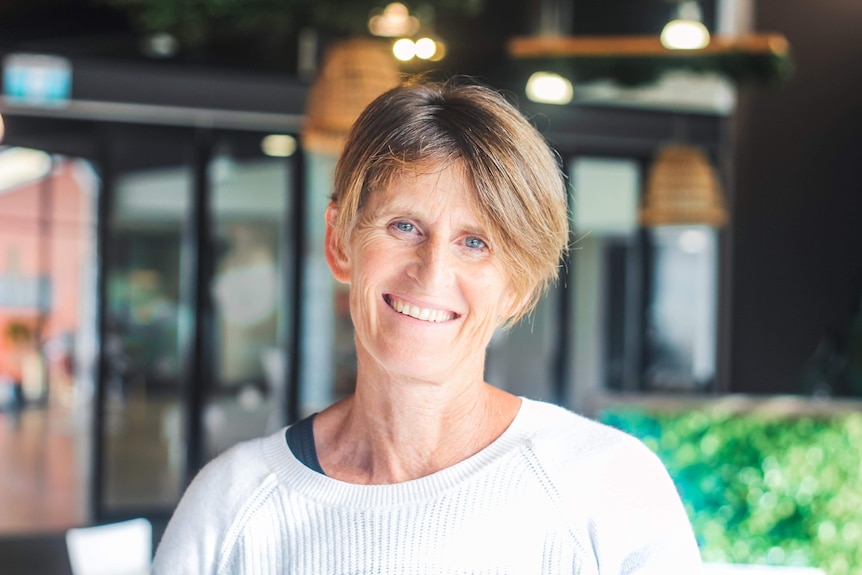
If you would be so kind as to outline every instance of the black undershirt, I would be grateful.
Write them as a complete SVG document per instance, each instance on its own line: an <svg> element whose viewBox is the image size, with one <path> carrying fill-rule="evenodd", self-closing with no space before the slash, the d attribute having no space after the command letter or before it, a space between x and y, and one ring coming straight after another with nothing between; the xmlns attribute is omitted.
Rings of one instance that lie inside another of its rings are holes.
<svg viewBox="0 0 862 575"><path fill-rule="evenodd" d="M296 458L307 467L321 474L325 475L319 461L314 441L313 430L313 420L316 414L312 414L289 427L286 431L286 439L288 447Z"/></svg>

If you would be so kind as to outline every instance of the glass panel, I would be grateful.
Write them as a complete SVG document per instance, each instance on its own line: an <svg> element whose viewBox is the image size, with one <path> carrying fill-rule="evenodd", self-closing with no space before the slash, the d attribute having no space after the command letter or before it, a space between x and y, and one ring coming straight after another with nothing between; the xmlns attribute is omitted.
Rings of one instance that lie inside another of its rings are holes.
<svg viewBox="0 0 862 575"><path fill-rule="evenodd" d="M332 182L337 156L323 153L309 152L306 156L307 177L306 181L305 246L303 261L304 269L301 347L303 355L300 379L300 417L318 411L353 392L356 376L356 356L349 306L348 288L334 280L325 258L324 246L325 230L325 212L332 189Z"/></svg>
<svg viewBox="0 0 862 575"><path fill-rule="evenodd" d="M261 152L262 135L236 133L219 137L209 169L216 250L214 274L210 286L213 304L214 378L209 388L203 419L206 460L239 441L262 435L283 426L286 385L287 314L290 300L285 269L293 252L291 235L286 226L287 209L291 178L289 161L282 157L268 157Z"/></svg>
<svg viewBox="0 0 862 575"><path fill-rule="evenodd" d="M188 151L181 145L185 140L171 137L169 132L147 132L113 142L119 175L115 178L109 227L107 286L107 329L103 341L107 362L105 378L104 504L110 512L125 508L172 506L180 496L184 461L183 366L180 354L182 319L181 288L185 282L181 250L193 183L192 170L182 162Z"/></svg>
<svg viewBox="0 0 862 575"><path fill-rule="evenodd" d="M95 334L95 252L97 179L90 165L82 160L59 157L32 150L8 148L0 154L0 533L54 531L87 521L87 490L91 403L94 386Z"/></svg>
<svg viewBox="0 0 862 575"><path fill-rule="evenodd" d="M509 330L497 330L489 345L486 363L486 380L495 386L520 396L549 401L559 401L558 392L555 383L555 362L558 351L557 338L559 331L561 297L562 291L560 287L553 287L539 303L534 313Z"/></svg>
<svg viewBox="0 0 862 575"><path fill-rule="evenodd" d="M650 229L653 256L651 297L647 310L647 352L646 385L654 389L705 389L713 383L715 372L717 285L717 231L707 226L664 226Z"/></svg>
<svg viewBox="0 0 862 575"><path fill-rule="evenodd" d="M572 353L567 356L573 380L568 383L571 407L580 410L588 410L597 394L601 394L604 389L632 390L638 387L640 360L640 266L637 212L640 183L640 170L637 161L629 159L581 157L571 163L573 223L575 241L571 254L570 291L572 315Z"/></svg>

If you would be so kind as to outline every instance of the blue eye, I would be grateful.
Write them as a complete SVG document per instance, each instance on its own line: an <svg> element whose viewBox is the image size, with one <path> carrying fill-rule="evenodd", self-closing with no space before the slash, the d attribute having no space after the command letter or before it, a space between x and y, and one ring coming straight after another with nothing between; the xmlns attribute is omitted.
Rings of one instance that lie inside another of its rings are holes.
<svg viewBox="0 0 862 575"><path fill-rule="evenodd" d="M412 232L415 230L415 226L412 223L403 221L393 223L397 230L404 232Z"/></svg>
<svg viewBox="0 0 862 575"><path fill-rule="evenodd" d="M476 237L468 237L465 241L466 246L472 249L481 249L487 246L484 241Z"/></svg>

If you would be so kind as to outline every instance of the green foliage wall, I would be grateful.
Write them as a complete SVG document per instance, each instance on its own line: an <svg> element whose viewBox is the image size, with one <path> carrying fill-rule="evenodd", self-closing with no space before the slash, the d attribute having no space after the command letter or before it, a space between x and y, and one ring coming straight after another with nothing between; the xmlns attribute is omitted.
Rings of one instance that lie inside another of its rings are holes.
<svg viewBox="0 0 862 575"><path fill-rule="evenodd" d="M705 561L819 567L829 575L862 574L862 413L854 412L830 416L788 416L696 410L677 412L650 412L638 409L619 408L606 410L599 419L640 438L661 457L676 483L688 511Z"/></svg>

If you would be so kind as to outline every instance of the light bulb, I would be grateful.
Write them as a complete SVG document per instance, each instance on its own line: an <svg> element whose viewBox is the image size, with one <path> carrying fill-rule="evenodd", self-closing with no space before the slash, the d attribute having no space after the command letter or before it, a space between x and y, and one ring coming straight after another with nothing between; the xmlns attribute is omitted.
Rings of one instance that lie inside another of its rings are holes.
<svg viewBox="0 0 862 575"><path fill-rule="evenodd" d="M369 30L374 36L394 37L406 35L413 35L418 31L420 24L419 19L410 15L407 7L403 4L399 2L392 2L382 12L371 16L368 23Z"/></svg>
<svg viewBox="0 0 862 575"><path fill-rule="evenodd" d="M411 40L407 38L403 38L396 41L393 45L393 53L398 60L405 61L410 61L416 54L416 44Z"/></svg>
<svg viewBox="0 0 862 575"><path fill-rule="evenodd" d="M436 42L432 38L423 37L415 41L415 54L417 58L428 60L433 58L437 50Z"/></svg>
<svg viewBox="0 0 862 575"><path fill-rule="evenodd" d="M292 136L287 134L270 134L263 138L261 142L261 148L265 155L272 157L289 157L296 151L297 145L296 139Z"/></svg>
<svg viewBox="0 0 862 575"><path fill-rule="evenodd" d="M567 79L557 74L548 72L536 72L529 77L526 87L526 93L529 99L535 102L556 104L561 105L571 102L573 95L573 88L571 82Z"/></svg>
<svg viewBox="0 0 862 575"><path fill-rule="evenodd" d="M686 50L693 50L705 48L709 43L710 36L706 27L700 22L692 20L681 20L677 19L669 22L664 28L660 37L661 42L667 49Z"/></svg>
<svg viewBox="0 0 862 575"><path fill-rule="evenodd" d="M681 2L677 12L677 17L666 24L660 36L661 43L668 49L685 50L693 50L705 48L709 44L710 35L702 20L701 10L698 3L693 0Z"/></svg>

